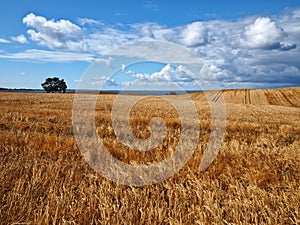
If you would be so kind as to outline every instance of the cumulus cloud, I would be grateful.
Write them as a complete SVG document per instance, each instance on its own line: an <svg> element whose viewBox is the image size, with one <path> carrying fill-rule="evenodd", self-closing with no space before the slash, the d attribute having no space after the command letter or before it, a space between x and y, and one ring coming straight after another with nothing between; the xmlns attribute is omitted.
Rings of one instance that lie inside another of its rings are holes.
<svg viewBox="0 0 300 225"><path fill-rule="evenodd" d="M136 72L135 69L130 66L127 66L123 64L120 69L120 73L116 77L110 78L100 76L91 80L90 78L92 86L97 86L104 85L104 89L116 89L130 91L147 91L152 90L163 91L176 90L180 91L187 90L194 90L199 89L198 83L189 75L190 71L183 65L175 65L167 64L157 71L152 73L148 73ZM119 80L118 76L123 76L123 78Z"/></svg>
<svg viewBox="0 0 300 225"><path fill-rule="evenodd" d="M207 28L200 22L193 22L195 23L188 24L183 30L181 35L182 37L182 43L187 46L190 47L196 47L204 44L207 43L208 39Z"/></svg>
<svg viewBox="0 0 300 225"><path fill-rule="evenodd" d="M284 30L268 17L259 17L251 24L246 26L242 34L242 38L241 42L242 46L249 47L247 48L265 49L269 49L280 48L281 46L281 42L284 38L285 34Z"/></svg>
<svg viewBox="0 0 300 225"><path fill-rule="evenodd" d="M208 41L208 32L207 28L204 23L200 22L194 22L189 24L181 26L173 27L166 27L156 24L147 24L146 28L142 23L139 27L137 25L136 28L140 28L139 31L141 30L143 34L155 40L166 41L172 42L189 47L197 47L206 44Z"/></svg>
<svg viewBox="0 0 300 225"><path fill-rule="evenodd" d="M23 18L23 23L29 27L31 27L34 29L29 29L27 32L29 36L30 36L32 40L37 42L41 45L46 46L52 49L59 49L78 50L82 50L83 47L81 42L83 38L83 33L82 29L68 20L61 20L57 21L53 20L48 20L44 17L40 16L36 16L35 14L31 13Z"/></svg>
<svg viewBox="0 0 300 225"><path fill-rule="evenodd" d="M197 47L206 44L208 41L208 35L206 26L201 22L194 22L186 25L175 27L167 27L154 23L142 23L129 25L125 30L123 24L120 28L118 27L108 26L98 21L87 18L79 18L77 22L84 27L80 27L68 20L49 20L44 17L31 13L23 18L23 23L29 27L32 27L27 32L31 39L39 44L55 50L86 51L102 54L120 46L138 41L152 40L169 41L189 47ZM84 26L93 26L98 27L92 33L88 33Z"/></svg>
<svg viewBox="0 0 300 225"><path fill-rule="evenodd" d="M11 38L12 40L18 42L22 44L24 44L28 43L28 41L26 37L22 34L21 35L14 37Z"/></svg>
<svg viewBox="0 0 300 225"><path fill-rule="evenodd" d="M127 74L143 82L170 82L185 83L192 82L193 80L187 73L187 69L182 65L180 65L176 67L169 65L171 64L166 64L160 71L152 73L153 74L143 73L137 73L133 71L129 70L126 70L126 68L123 68L123 71Z"/></svg>

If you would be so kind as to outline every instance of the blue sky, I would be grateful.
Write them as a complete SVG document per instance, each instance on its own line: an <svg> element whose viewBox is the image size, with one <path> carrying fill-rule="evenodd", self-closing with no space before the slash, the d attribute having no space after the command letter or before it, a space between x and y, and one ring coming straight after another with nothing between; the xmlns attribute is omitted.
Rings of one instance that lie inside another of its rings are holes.
<svg viewBox="0 0 300 225"><path fill-rule="evenodd" d="M91 0L87 1L79 0L52 1L30 0L14 0L0 2L0 87L19 88L39 88L45 78L51 76L58 76L65 79L70 88L76 88L82 76L92 63L96 62L98 58L111 50L133 42L146 40L171 42L179 45L194 53L204 61L218 80L223 88L264 87L300 86L300 4L299 0L250 1L222 0L202 1L181 1L170 4L170 1L107 1ZM148 71L144 72L143 80L147 80L147 72L151 83L150 77L163 75L162 71ZM166 72L166 67L160 69Z"/></svg>

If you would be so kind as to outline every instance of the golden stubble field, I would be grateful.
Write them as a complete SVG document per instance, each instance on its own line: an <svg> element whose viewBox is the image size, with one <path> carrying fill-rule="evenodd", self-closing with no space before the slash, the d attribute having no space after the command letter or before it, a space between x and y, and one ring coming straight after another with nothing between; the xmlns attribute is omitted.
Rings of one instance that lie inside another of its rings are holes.
<svg viewBox="0 0 300 225"><path fill-rule="evenodd" d="M213 163L203 173L197 169L210 135L210 111L203 94L199 93L190 94L198 110L201 128L197 150L185 166L174 176L160 183L142 187L132 187L115 183L97 174L83 158L74 139L72 121L73 94L0 93L0 224L7 224L300 224L300 88L267 90L235 90L210 93L214 95L213 101L217 101L223 95L226 101L227 121L225 137L219 153ZM172 106L157 97L150 97L132 109L130 123L134 134L140 138L146 138L150 135L146 125L154 115L165 119L167 126L166 137L161 145L149 152L137 152L124 146L117 141L111 125L110 113L115 95L99 95L96 110L96 120L97 132L110 153L118 159L129 164L154 164L170 155L177 143L180 135L178 115ZM180 99L179 95L171 97Z"/></svg>

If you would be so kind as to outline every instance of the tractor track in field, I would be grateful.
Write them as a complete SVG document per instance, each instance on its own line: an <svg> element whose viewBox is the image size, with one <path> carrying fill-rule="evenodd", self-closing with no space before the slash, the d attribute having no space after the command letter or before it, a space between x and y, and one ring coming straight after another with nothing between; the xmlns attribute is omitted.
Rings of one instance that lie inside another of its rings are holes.
<svg viewBox="0 0 300 225"><path fill-rule="evenodd" d="M249 89L245 89L244 94L244 104L251 104L251 100L250 91Z"/></svg>
<svg viewBox="0 0 300 225"><path fill-rule="evenodd" d="M218 91L212 100L213 102L217 102L222 95L223 91L221 90L222 91Z"/></svg>
<svg viewBox="0 0 300 225"><path fill-rule="evenodd" d="M206 93L200 92L202 93L195 93L191 94L192 99L204 102L210 99L210 101L214 103L219 102L222 97L226 103L232 104L255 105L268 105L292 107L300 107L300 87L295 87L293 88L266 89L247 89L225 90L221 90L209 91Z"/></svg>
<svg viewBox="0 0 300 225"><path fill-rule="evenodd" d="M280 92L286 101L292 106L297 107L291 100L290 102L290 100L282 90L280 90Z"/></svg>

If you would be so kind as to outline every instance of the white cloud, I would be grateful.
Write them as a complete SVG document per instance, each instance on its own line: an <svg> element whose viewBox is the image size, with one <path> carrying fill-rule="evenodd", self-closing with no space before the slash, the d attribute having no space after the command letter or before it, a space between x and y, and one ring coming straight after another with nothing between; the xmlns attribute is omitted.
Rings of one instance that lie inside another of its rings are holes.
<svg viewBox="0 0 300 225"><path fill-rule="evenodd" d="M0 38L0 43L10 43L10 41L2 38Z"/></svg>
<svg viewBox="0 0 300 225"><path fill-rule="evenodd" d="M195 47L206 44L208 40L207 30L204 24L200 22L195 22L182 26L169 28L155 23L144 23L128 25L129 26L122 25L119 27L108 26L98 21L87 18L79 18L78 23L82 26L88 25L95 26L93 32L89 33L87 29L83 27L80 27L67 20L61 20L57 21L53 20L48 20L44 17L31 13L23 18L23 23L32 28L27 31L27 32L31 39L41 45L49 47L51 49L58 50L81 51L85 51L103 54L117 47L138 41L153 40L168 41L184 45L190 47Z"/></svg>
<svg viewBox="0 0 300 225"><path fill-rule="evenodd" d="M203 22L194 22L189 24L181 26L173 27L167 27L159 24L153 23L139 23L131 25L132 30L130 32L135 35L135 40L153 40L166 41L175 43L189 47L197 47L206 44L208 41L208 32L207 28Z"/></svg>
<svg viewBox="0 0 300 225"><path fill-rule="evenodd" d="M113 79L111 77L109 80L109 78L105 76L100 76L102 77L95 77L91 78L91 83L92 87L102 87L103 89L120 88L119 84Z"/></svg>
<svg viewBox="0 0 300 225"><path fill-rule="evenodd" d="M93 54L83 53L63 52L51 51L32 49L23 52L17 53L0 53L0 58L5 59L17 60L33 62L58 62L65 63L82 61L85 62L93 62Z"/></svg>
<svg viewBox="0 0 300 225"><path fill-rule="evenodd" d="M157 90L161 91L168 90L181 90L179 91L188 90L194 90L199 89L197 82L189 75L190 71L186 67L182 65L173 66L170 64L166 64L161 70L151 73L139 73L127 68L123 71L128 77L123 80L118 80L110 79L105 81L105 85L108 89L114 87L112 88L117 88L121 90L133 90L137 91L138 90L142 91L149 90ZM102 80L99 84L104 84ZM92 85L96 84L92 81Z"/></svg>
<svg viewBox="0 0 300 225"><path fill-rule="evenodd" d="M165 27L159 24L153 23L149 23L150 22L146 23L137 23L130 25L130 29L131 27L133 31L135 31L136 34L142 38L158 38L156 37L160 35L156 32L159 32L165 28Z"/></svg>
<svg viewBox="0 0 300 225"><path fill-rule="evenodd" d="M242 46L250 48L265 49L280 48L281 44L280 43L283 39L285 35L285 34L284 30L280 27L273 21L271 21L271 19L267 17L259 17L251 24L246 26L243 31L242 36L243 37L241 41Z"/></svg>
<svg viewBox="0 0 300 225"><path fill-rule="evenodd" d="M300 19L300 8L295 8L297 9L293 9L292 12L292 18L295 19Z"/></svg>
<svg viewBox="0 0 300 225"><path fill-rule="evenodd" d="M87 49L88 51L100 54L104 54L111 50L119 47L139 40L139 36L138 36L134 33L125 32L109 27L105 27L103 31L101 32L93 33L88 36L86 41Z"/></svg>
<svg viewBox="0 0 300 225"><path fill-rule="evenodd" d="M159 27L155 29L152 29L153 37L154 39L164 41L178 42L178 36L180 35L180 31L176 31L176 28L165 28L161 27L160 29Z"/></svg>
<svg viewBox="0 0 300 225"><path fill-rule="evenodd" d="M124 72L126 71L126 67L128 67L124 64L122 64L121 67L121 71Z"/></svg>
<svg viewBox="0 0 300 225"><path fill-rule="evenodd" d="M207 32L207 28L200 22L193 22L195 23L188 24L184 30L182 32L182 43L187 46L190 47L196 47L207 43L208 39Z"/></svg>
<svg viewBox="0 0 300 225"><path fill-rule="evenodd" d="M77 21L81 26L88 25L103 25L103 23L97 20L86 18L78 18Z"/></svg>
<svg viewBox="0 0 300 225"><path fill-rule="evenodd" d="M87 60L93 63L98 63L96 64L103 62L108 66L110 66L112 59L111 57L107 58L96 58L92 57Z"/></svg>
<svg viewBox="0 0 300 225"><path fill-rule="evenodd" d="M169 64L165 65L160 71L152 73L153 74L141 73L134 73L136 72L130 70L126 71L125 72L125 73L130 75L135 78L136 78L140 81L155 82L192 82L193 80L187 74L187 70L184 66L180 65L176 67L174 67Z"/></svg>
<svg viewBox="0 0 300 225"><path fill-rule="evenodd" d="M83 46L81 42L83 39L83 33L82 29L68 20L62 20L56 21L52 20L48 20L44 17L40 16L36 16L35 14L31 13L23 18L23 23L28 26L34 28L27 31L28 35L30 36L32 40L37 42L41 45L46 46L52 49L65 49L73 51L83 50Z"/></svg>
<svg viewBox="0 0 300 225"><path fill-rule="evenodd" d="M137 33L143 38L148 37L148 39L163 41L167 41L175 43L189 47L197 47L206 44L208 41L208 36L207 27L201 22L194 22L183 26L171 27L165 27L161 25L152 23L140 24L135 24L133 28L134 28Z"/></svg>
<svg viewBox="0 0 300 225"><path fill-rule="evenodd" d="M14 37L11 38L12 40L18 42L22 44L24 44L28 43L28 41L24 35L22 33L21 35Z"/></svg>

